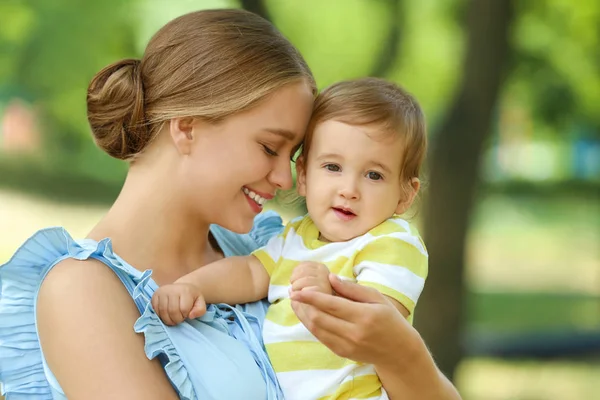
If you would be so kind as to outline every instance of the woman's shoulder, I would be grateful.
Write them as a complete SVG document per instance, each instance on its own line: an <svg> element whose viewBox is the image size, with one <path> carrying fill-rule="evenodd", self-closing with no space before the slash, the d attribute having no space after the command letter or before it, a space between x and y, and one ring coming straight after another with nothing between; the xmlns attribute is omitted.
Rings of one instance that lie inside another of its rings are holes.
<svg viewBox="0 0 600 400"><path fill-rule="evenodd" d="M109 288L112 293L121 291L121 296L111 297L115 299L131 299L135 287L148 275L123 264L112 251L112 247L108 239L98 242L90 240L75 241L63 227L41 229L30 237L0 269L0 337L0 380L4 394L20 393L47 399L63 391L45 365L38 334L37 311L50 318L60 312L82 324L94 316L95 312L80 313L83 306L97 303L98 298L106 297L106 292L98 291L98 287ZM41 301L44 305L40 311L38 306Z"/></svg>
<svg viewBox="0 0 600 400"><path fill-rule="evenodd" d="M7 263L0 267L0 292L4 295L0 298L7 302L34 301L37 297L41 287L46 287L47 291L72 289L76 286L84 286L102 278L119 282L129 288L131 284L136 285L149 279L150 271L141 272L127 264L113 252L111 239L107 238L100 241L95 241L90 239L76 240L63 227L52 227L39 230L21 245ZM11 293L20 293L19 299L12 299ZM115 275L120 279L115 281Z"/></svg>
<svg viewBox="0 0 600 400"><path fill-rule="evenodd" d="M79 322L84 323L88 320L92 320L97 314L95 307L93 312L81 313L83 307L91 306L100 301L107 304L114 303L132 303L130 295L113 268L107 268L107 264L94 258L80 259L69 257L60 260L50 269L38 284L38 292L33 294L37 317L44 312L56 316L59 312L71 315L76 315ZM117 291L128 295L126 296L114 296ZM44 305L44 307L37 307L37 304ZM112 296L106 296L109 292Z"/></svg>

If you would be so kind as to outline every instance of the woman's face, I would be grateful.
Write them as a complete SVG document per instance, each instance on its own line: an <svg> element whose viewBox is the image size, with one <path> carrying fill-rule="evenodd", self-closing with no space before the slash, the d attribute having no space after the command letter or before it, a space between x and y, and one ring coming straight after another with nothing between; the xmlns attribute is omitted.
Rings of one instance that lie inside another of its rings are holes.
<svg viewBox="0 0 600 400"><path fill-rule="evenodd" d="M308 85L302 82L288 85L275 92L255 108L229 117L215 125L197 120L193 126L193 140L189 156L182 165L186 197L194 214L198 214L203 221L220 225L237 233L246 233L251 229L254 217L261 212L265 201L271 199L278 189L288 189L292 187L290 159L302 141L312 110L314 97Z"/></svg>

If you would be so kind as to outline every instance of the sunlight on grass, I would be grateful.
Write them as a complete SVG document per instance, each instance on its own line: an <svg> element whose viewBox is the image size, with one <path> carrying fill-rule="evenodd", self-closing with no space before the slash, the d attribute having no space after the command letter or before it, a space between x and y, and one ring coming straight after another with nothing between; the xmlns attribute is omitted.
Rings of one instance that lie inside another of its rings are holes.
<svg viewBox="0 0 600 400"><path fill-rule="evenodd" d="M561 195L556 197L526 198L510 199L504 196L490 196L483 199L476 209L473 226L469 234L467 256L467 283L478 290L497 291L534 291L572 293L600 295L600 202L595 200Z"/></svg>
<svg viewBox="0 0 600 400"><path fill-rule="evenodd" d="M578 400L598 398L600 369L600 364L569 361L551 361L542 363L537 361L509 361L486 359L468 359L462 363L457 372L456 384L465 400Z"/></svg>
<svg viewBox="0 0 600 400"><path fill-rule="evenodd" d="M40 229L52 226L64 226L74 238L83 238L106 211L104 208L78 205L68 205L41 200L24 195L0 190L0 240L0 264L4 264L24 241Z"/></svg>

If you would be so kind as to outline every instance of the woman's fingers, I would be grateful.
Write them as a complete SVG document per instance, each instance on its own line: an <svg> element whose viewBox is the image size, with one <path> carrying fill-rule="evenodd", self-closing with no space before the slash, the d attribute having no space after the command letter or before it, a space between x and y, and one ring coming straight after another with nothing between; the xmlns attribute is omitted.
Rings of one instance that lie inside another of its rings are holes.
<svg viewBox="0 0 600 400"><path fill-rule="evenodd" d="M292 301L292 307L300 320L311 333L322 343L326 346L338 356L364 362L365 358L364 331L363 326L357 323L351 322L337 318L314 307L306 304ZM366 357L372 355L367 351Z"/></svg>
<svg viewBox="0 0 600 400"><path fill-rule="evenodd" d="M356 283L342 280L335 274L329 274L329 280L333 289L338 295L360 303L384 303L386 300L380 292L373 288L362 286Z"/></svg>
<svg viewBox="0 0 600 400"><path fill-rule="evenodd" d="M296 303L295 307L299 310L298 314L302 314L303 318L298 315L299 318L311 333L324 345L339 356L348 358L350 346L348 341L345 337L340 335L340 332L347 332L351 325L345 321L337 319L324 313L322 317L317 318L316 322L311 319L311 312L305 311L313 307L300 303Z"/></svg>
<svg viewBox="0 0 600 400"><path fill-rule="evenodd" d="M309 305L298 302L292 301L291 304L298 317L309 330L317 332L325 331L338 334L351 329L353 324L352 323L334 316Z"/></svg>
<svg viewBox="0 0 600 400"><path fill-rule="evenodd" d="M348 321L352 321L356 319L359 308L359 303L355 303L345 298L334 296L316 291L302 290L304 291L296 291L291 293L291 300L310 305L323 312L331 315L337 318Z"/></svg>

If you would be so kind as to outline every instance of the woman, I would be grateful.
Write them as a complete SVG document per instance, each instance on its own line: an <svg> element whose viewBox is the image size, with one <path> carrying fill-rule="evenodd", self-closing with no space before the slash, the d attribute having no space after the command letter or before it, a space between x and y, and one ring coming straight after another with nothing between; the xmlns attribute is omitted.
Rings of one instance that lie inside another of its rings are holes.
<svg viewBox="0 0 600 400"><path fill-rule="evenodd" d="M0 302L0 380L8 399L21 396L30 399L276 399L282 396L259 339L265 304L258 303L235 307L211 306L202 320L169 327L162 324L148 303L157 285L172 282L188 272L224 256L249 253L281 230L281 220L272 213L261 213L263 200L293 185L289 161L302 141L316 89L311 72L295 48L264 19L241 10L211 10L184 15L167 24L151 40L141 60L123 60L105 68L94 77L88 90L88 117L96 143L111 156L130 161L130 169L117 201L83 241L74 241L63 228L45 229L32 236L0 271L2 294ZM457 398L456 392L436 368L420 337L378 293L351 284L334 283L336 291L347 299L308 293L298 300L311 306L298 316L321 341L342 356L375 364L385 387L392 398ZM250 189L262 197L248 196Z"/></svg>

